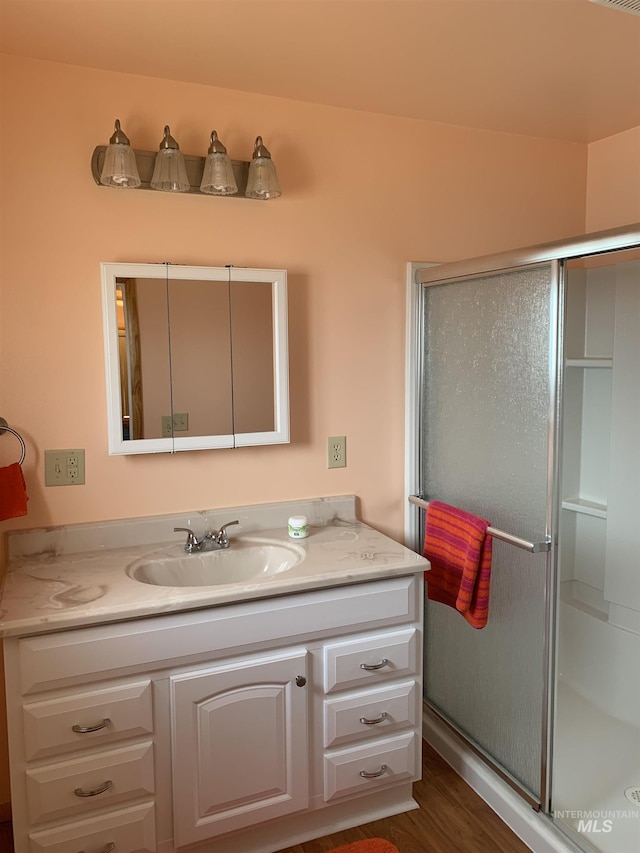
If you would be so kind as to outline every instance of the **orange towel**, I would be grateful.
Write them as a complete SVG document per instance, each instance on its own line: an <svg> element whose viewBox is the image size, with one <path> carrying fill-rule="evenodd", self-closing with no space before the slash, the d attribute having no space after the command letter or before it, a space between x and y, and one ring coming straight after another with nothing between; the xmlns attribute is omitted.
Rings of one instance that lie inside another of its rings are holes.
<svg viewBox="0 0 640 853"><path fill-rule="evenodd" d="M426 528L423 554L431 563L431 570L425 573L428 599L446 604L458 610L474 628L482 628L487 624L489 603L489 590L492 555L492 537L486 533L489 522L472 514L438 501L431 501L428 505L426 515Z"/></svg>
<svg viewBox="0 0 640 853"><path fill-rule="evenodd" d="M17 517L27 515L27 505L28 497L26 491L26 486L21 466L18 462L8 466L0 468L0 521Z"/></svg>
<svg viewBox="0 0 640 853"><path fill-rule="evenodd" d="M379 838L373 838L354 842L334 849L329 853L399 853L398 848L389 842Z"/></svg>

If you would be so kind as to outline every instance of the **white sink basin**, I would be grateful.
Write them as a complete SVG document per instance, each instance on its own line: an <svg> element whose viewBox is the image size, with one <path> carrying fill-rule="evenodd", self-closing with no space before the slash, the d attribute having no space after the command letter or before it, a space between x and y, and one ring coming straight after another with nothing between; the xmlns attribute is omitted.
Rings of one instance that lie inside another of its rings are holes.
<svg viewBox="0 0 640 853"><path fill-rule="evenodd" d="M158 586L175 587L211 586L238 583L256 583L288 571L302 561L306 553L303 548L278 541L253 537L233 538L228 549L187 554L182 547L173 546L133 562L127 568L127 574L136 581Z"/></svg>

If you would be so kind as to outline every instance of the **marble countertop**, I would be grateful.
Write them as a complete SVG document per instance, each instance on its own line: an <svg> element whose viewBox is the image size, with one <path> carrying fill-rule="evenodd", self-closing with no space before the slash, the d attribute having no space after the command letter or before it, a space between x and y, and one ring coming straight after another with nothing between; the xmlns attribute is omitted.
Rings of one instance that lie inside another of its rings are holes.
<svg viewBox="0 0 640 853"><path fill-rule="evenodd" d="M146 557L176 552L176 541L139 544L65 553L42 552L14 555L11 559L0 602L0 635L19 636L201 608L420 572L429 568L429 563L420 556L360 521L333 517L311 525L307 539L290 540L284 527L243 531L242 527L229 529L232 549L234 537L250 534L296 546L305 552L304 558L294 569L251 583L228 583L203 587L163 587L137 581L127 574L127 566Z"/></svg>

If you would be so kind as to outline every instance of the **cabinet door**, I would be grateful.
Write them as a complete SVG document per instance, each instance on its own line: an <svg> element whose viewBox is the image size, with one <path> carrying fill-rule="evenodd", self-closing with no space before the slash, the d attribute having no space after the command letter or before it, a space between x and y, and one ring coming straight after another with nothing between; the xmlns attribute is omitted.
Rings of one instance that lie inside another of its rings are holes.
<svg viewBox="0 0 640 853"><path fill-rule="evenodd" d="M266 654L171 677L174 824L176 847L188 844L306 808L308 804L307 720L307 653L305 649L294 649L281 654Z"/></svg>

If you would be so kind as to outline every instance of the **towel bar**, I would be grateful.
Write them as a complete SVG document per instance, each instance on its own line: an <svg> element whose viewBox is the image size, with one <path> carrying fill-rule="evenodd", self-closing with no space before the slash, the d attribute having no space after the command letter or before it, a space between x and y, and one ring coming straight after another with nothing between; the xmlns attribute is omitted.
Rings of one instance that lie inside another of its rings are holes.
<svg viewBox="0 0 640 853"><path fill-rule="evenodd" d="M539 542L531 542L492 527L488 527L486 532L494 538L512 545L532 553L548 552L551 547L551 543L549 539ZM425 509L428 507L428 502L418 496L410 495L408 499L410 503Z"/></svg>
<svg viewBox="0 0 640 853"><path fill-rule="evenodd" d="M15 430L8 426L7 422L4 418L0 417L0 435L5 432L9 432L17 438L21 446L21 456L19 462L21 466L26 456L26 448L25 443L21 435Z"/></svg>

